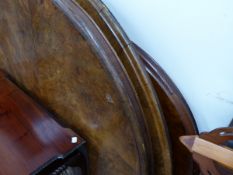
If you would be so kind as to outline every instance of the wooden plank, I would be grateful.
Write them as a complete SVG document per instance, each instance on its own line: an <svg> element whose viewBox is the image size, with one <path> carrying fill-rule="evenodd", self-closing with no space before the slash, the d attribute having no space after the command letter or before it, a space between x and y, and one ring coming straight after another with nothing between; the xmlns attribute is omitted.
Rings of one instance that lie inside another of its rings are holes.
<svg viewBox="0 0 233 175"><path fill-rule="evenodd" d="M207 158L217 162L231 169L233 169L233 158L232 160L233 154L233 150L228 148L223 147L205 140L200 138L197 136L184 136L180 138L182 142L191 152L196 153Z"/></svg>
<svg viewBox="0 0 233 175"><path fill-rule="evenodd" d="M196 137L194 143L192 147L192 151L197 153L208 158L213 160L232 169L233 169L233 150L228 149L210 142L207 141L198 137Z"/></svg>

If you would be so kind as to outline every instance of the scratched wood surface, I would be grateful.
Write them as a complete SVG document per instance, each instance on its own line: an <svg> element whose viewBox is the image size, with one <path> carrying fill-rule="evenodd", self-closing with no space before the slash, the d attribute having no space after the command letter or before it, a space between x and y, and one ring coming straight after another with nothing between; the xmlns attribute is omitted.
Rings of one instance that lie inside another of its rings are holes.
<svg viewBox="0 0 233 175"><path fill-rule="evenodd" d="M18 88L2 74L0 74L0 144L0 175L23 175L30 174L53 158L60 156L62 156L76 148L83 143L83 140L72 131L68 129L61 127L45 109L40 106L28 96ZM78 143L71 143L71 137L78 137Z"/></svg>
<svg viewBox="0 0 233 175"><path fill-rule="evenodd" d="M126 175L171 174L171 168L169 146L166 133L166 127L163 120L154 91L146 74L140 62L130 46L126 46L127 40L123 37L118 41L116 36L109 39L111 26L108 30L103 19L94 17L100 17L98 9L100 4L91 5L95 2L66 0L44 1L40 0L8 1L0 0L0 67L10 74L18 84L50 110L57 114L59 121L63 124L71 127L82 135L88 141L90 165L90 174L97 175L112 175L121 174Z"/></svg>

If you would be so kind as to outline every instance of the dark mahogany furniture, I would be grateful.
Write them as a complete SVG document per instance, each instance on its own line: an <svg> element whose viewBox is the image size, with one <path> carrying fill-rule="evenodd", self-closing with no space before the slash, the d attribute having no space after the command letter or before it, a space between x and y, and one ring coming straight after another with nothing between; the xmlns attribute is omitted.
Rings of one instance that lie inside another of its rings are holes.
<svg viewBox="0 0 233 175"><path fill-rule="evenodd" d="M83 150L84 140L71 130L62 127L54 120L52 115L48 113L45 109L36 103L32 98L27 95L15 85L1 72L0 75L0 175L29 175L27 174L44 175L49 174L53 172L57 172L57 175L68 167L67 163L72 161L77 163L79 161L81 168L85 169L86 160L83 158L84 154ZM82 172L83 175L86 172Z"/></svg>

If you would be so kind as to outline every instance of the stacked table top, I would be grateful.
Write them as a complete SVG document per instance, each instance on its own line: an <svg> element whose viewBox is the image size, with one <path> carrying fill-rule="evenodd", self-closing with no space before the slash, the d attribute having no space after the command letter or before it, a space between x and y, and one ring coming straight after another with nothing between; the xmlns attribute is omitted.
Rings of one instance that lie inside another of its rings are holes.
<svg viewBox="0 0 233 175"><path fill-rule="evenodd" d="M153 174L170 175L174 172L178 175L182 160L188 160L187 172L192 172L193 163L185 150L180 149L178 142L178 136L187 133L191 134L197 132L190 112L182 97L170 80L165 74L152 74L150 67L156 71L158 67L146 63L142 54L128 38L109 11L100 1L70 0L8 2L0 0L2 7L0 15L4 25L0 25L0 67L10 74L20 86L37 99L47 108L57 114L57 119L79 133L87 140L89 148L90 174L113 175L132 175L136 174L145 175Z"/></svg>

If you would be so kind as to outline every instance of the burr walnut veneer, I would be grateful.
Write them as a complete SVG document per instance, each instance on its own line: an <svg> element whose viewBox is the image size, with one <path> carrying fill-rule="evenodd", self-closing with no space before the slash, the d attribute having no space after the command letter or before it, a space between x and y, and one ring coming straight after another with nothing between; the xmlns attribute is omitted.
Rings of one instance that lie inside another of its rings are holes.
<svg viewBox="0 0 233 175"><path fill-rule="evenodd" d="M109 11L99 0L28 0L10 1L0 0L0 67L13 77L17 84L51 111L56 114L56 119L66 127L70 127L84 137L87 142L89 159L90 175L171 175L175 159L180 165L182 161L177 157L178 153L170 151L179 150L179 145L176 140L178 135L183 132L196 133L195 127L190 119L185 119L184 115L191 116L184 103L180 104L181 108L176 108L172 105L180 100L176 96L165 96L159 99L162 95L156 95L156 91L161 94L165 93L157 86L163 87L163 84L156 85L154 81L147 72L138 52ZM170 105L179 112L163 113L165 100L171 101ZM185 151L181 156L187 156L187 167L193 166ZM170 122L176 122L181 127L177 133L173 133L176 124ZM176 121L166 118L168 113L176 117ZM168 144L172 143L172 149ZM162 102L161 107L158 100ZM174 101L172 97L178 99Z"/></svg>
<svg viewBox="0 0 233 175"><path fill-rule="evenodd" d="M13 77L17 84L57 116L57 120L65 126L70 127L84 137L87 142L90 166L90 174L97 175L136 175L158 174L167 175L171 174L171 161L169 147L169 143L163 118L154 90L144 69L131 47L127 47L127 40L121 35L115 35L110 24L106 19L113 19L103 15L108 12L99 1L75 0L28 0L10 1L0 0L0 67Z"/></svg>

